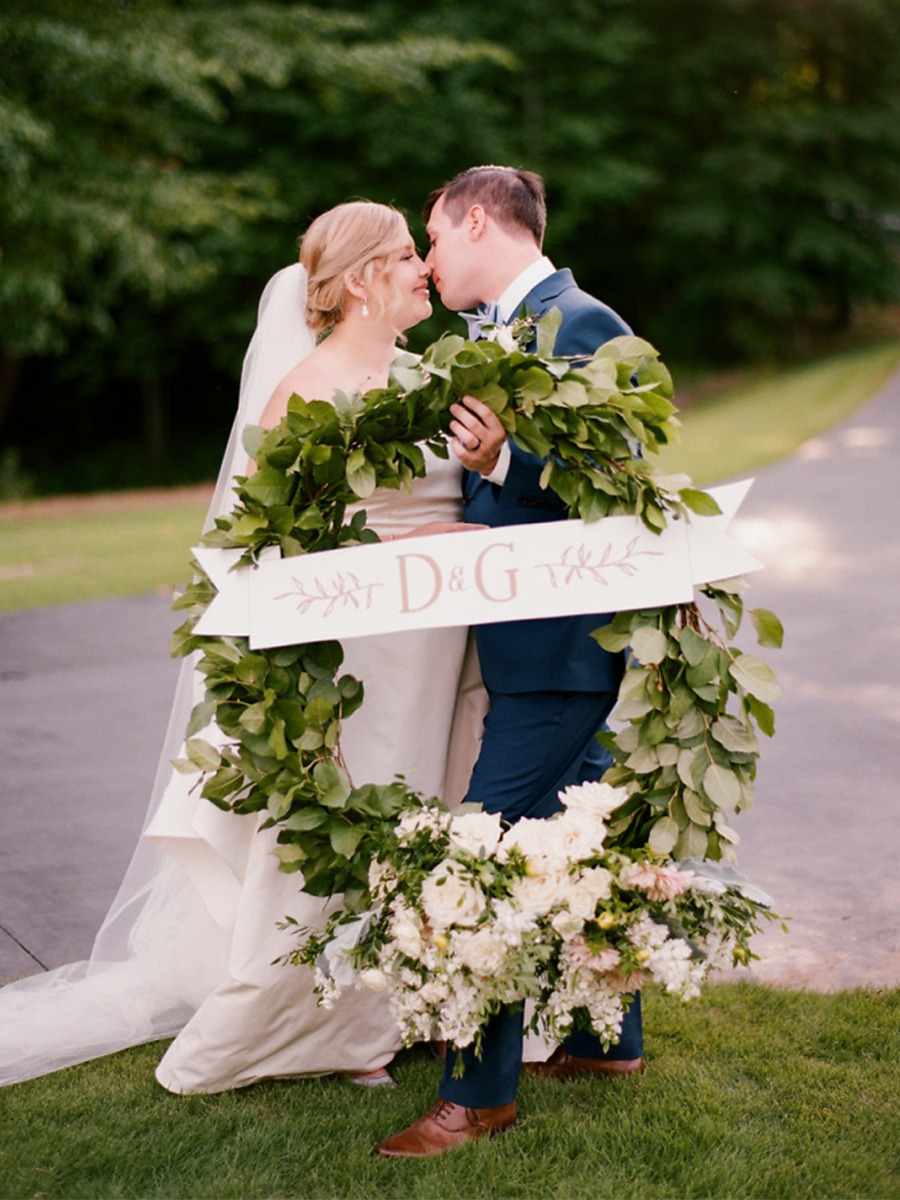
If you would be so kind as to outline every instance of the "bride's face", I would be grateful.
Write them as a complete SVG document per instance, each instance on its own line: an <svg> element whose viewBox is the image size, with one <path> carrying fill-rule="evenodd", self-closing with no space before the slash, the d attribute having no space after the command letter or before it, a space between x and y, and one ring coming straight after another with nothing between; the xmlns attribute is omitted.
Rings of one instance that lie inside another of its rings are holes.
<svg viewBox="0 0 900 1200"><path fill-rule="evenodd" d="M399 334L429 317L432 311L428 278L429 273L410 235L391 255L382 279L385 290L384 300L386 311Z"/></svg>

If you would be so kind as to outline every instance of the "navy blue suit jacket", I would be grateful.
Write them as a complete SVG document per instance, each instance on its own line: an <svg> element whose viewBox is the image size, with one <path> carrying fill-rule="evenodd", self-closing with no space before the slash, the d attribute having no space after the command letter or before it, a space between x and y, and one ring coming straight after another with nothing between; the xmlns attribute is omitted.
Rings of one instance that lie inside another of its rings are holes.
<svg viewBox="0 0 900 1200"><path fill-rule="evenodd" d="M562 691L592 692L617 691L623 670L623 655L604 652L588 634L611 619L610 614L591 614L571 617L549 618L482 625L475 630L483 681L489 691L503 693ZM463 484L466 521L492 527L566 519L566 505L550 490L538 486L543 462L510 442L511 456L509 472L502 486L493 485L477 474L466 471ZM570 270L559 270L536 286L523 301L525 310L538 317L557 306L563 317L554 352L564 355L590 355L608 339L632 332L613 310L577 287Z"/></svg>

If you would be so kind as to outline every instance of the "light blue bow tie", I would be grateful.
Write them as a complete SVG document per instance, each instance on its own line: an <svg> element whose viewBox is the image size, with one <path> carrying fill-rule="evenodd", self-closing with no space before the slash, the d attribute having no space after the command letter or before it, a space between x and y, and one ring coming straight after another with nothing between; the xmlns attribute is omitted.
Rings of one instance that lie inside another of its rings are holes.
<svg viewBox="0 0 900 1200"><path fill-rule="evenodd" d="M477 340L481 335L483 326L501 324L497 302L481 303L474 312L460 314L466 322L469 340Z"/></svg>

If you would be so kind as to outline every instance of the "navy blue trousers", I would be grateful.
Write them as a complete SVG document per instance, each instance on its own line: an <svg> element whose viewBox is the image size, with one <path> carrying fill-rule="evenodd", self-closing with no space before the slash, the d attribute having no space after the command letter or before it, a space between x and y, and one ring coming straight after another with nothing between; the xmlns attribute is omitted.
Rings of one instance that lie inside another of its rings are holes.
<svg viewBox="0 0 900 1200"><path fill-rule="evenodd" d="M466 799L481 804L486 812L498 812L510 822L525 817L548 817L560 810L559 791L573 784L599 779L610 764L609 755L596 739L618 697L612 692L588 693L551 693L491 694L491 708L484 725L484 738ZM523 1010L515 1006L499 1012L485 1027L480 1060L470 1047L461 1052L464 1069L462 1077L454 1080L452 1074L457 1055L449 1050L439 1091L443 1099L470 1107L494 1107L514 1101L522 1064ZM643 1056L640 994L636 994L623 1022L622 1038L608 1052L594 1035L577 1029L564 1043L565 1050L579 1057L631 1059Z"/></svg>

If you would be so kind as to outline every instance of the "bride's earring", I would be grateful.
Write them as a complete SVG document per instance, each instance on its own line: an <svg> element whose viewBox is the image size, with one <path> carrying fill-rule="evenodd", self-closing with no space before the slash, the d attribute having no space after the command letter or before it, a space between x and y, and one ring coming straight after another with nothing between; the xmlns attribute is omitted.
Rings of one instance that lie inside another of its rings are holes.
<svg viewBox="0 0 900 1200"><path fill-rule="evenodd" d="M361 315L364 319L369 317L369 312L367 299L363 298L361 310Z"/></svg>

